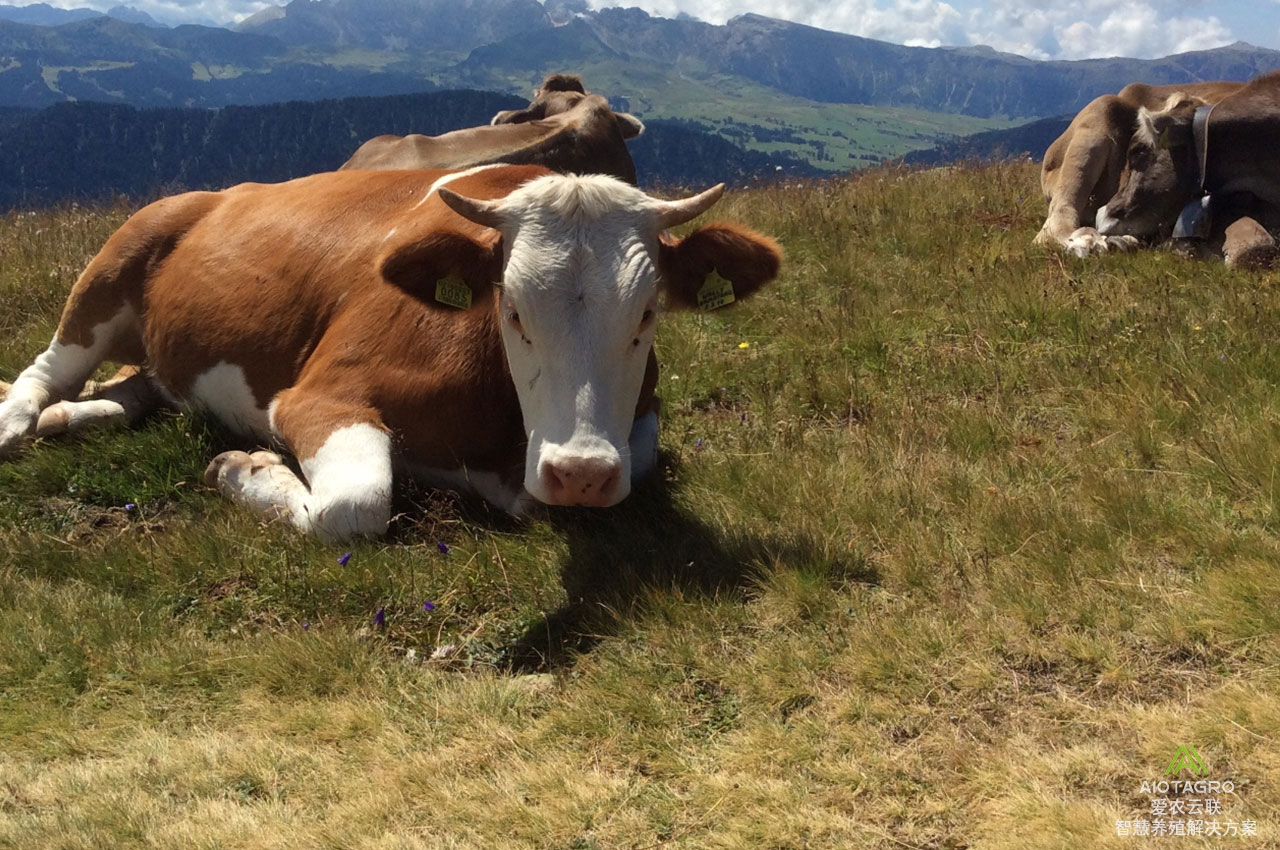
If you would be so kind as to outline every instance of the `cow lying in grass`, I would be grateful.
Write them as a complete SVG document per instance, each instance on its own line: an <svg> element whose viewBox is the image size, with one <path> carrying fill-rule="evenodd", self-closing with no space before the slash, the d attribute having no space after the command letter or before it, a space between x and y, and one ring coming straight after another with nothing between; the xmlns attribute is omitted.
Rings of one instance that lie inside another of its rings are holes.
<svg viewBox="0 0 1280 850"><path fill-rule="evenodd" d="M1215 102L1243 86L1241 82L1213 82L1180 86L1151 86L1140 83L1129 84L1116 95L1104 95L1096 98L1077 114L1064 133L1049 146L1043 159L1041 179L1043 192L1049 208L1046 220L1035 239L1036 244L1053 245L1081 257L1113 250L1131 250L1138 242L1131 237L1102 235L1094 227L1097 209L1117 191L1139 108L1160 108L1175 91L1191 93L1207 102Z"/></svg>
<svg viewBox="0 0 1280 850"><path fill-rule="evenodd" d="M655 360L652 349L661 293L669 307L719 306L750 295L776 276L782 256L774 241L739 226L714 222L681 239L665 232L711 208L724 191L721 185L686 200L662 201L606 176L561 176L530 166L486 166L459 172L333 172L273 185L253 184L171 197L140 210L114 234L76 282L49 348L17 377L0 409L0 455L14 453L30 435L136 419L162 400L209 414L248 440L278 443L298 458L301 478L271 452L228 452L213 460L206 477L228 498L327 538L384 533L389 520L393 468L446 487L471 489L502 509L519 513L533 500L554 505L610 506L620 501L656 460ZM104 359L144 368L92 397L76 398L86 380Z"/></svg>
<svg viewBox="0 0 1280 850"><path fill-rule="evenodd" d="M1188 93L1174 92L1158 110L1140 109L1128 151L1128 163L1114 196L1097 212L1098 229L1105 237L1124 236L1150 239L1166 237L1189 205L1196 210L1205 197L1213 199L1223 221L1232 223L1225 233L1224 253L1231 264L1255 264L1275 253L1275 242L1254 217L1274 223L1280 208L1280 71L1257 78L1215 104ZM1251 213L1250 220L1242 219L1242 212Z"/></svg>
<svg viewBox="0 0 1280 850"><path fill-rule="evenodd" d="M499 162L541 165L561 173L594 173L611 175L634 185L638 178L625 141L643 133L644 125L632 115L613 112L604 97L586 92L579 77L571 75L556 74L548 76L526 109L499 112L488 126L463 129L433 137L417 134L404 136L382 135L365 142L340 169L452 169Z"/></svg>

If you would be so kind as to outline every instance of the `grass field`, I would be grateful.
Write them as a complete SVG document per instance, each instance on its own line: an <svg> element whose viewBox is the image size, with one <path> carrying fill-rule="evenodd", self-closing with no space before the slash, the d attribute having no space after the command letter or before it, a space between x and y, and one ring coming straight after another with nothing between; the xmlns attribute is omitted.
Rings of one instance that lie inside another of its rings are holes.
<svg viewBox="0 0 1280 850"><path fill-rule="evenodd" d="M0 473L0 848L544 848L558 850L930 848L1280 847L1280 302L1278 281L1156 251L1080 262L1030 245L1045 213L1034 165L916 173L876 170L850 180L733 193L714 212L776 236L789 251L782 280L755 300L720 313L668 315L661 330L664 474L611 511L550 510L518 523L465 499L407 488L390 538L336 549L256 521L199 483L206 463L228 440L209 424L164 414L137 430L38 444ZM10 378L44 346L73 277L126 211L75 208L0 219L0 377ZM1157 820L1142 782L1158 782L1181 745L1196 747L1212 781L1233 783L1212 820L1255 824L1257 837L1120 837L1115 821Z"/></svg>

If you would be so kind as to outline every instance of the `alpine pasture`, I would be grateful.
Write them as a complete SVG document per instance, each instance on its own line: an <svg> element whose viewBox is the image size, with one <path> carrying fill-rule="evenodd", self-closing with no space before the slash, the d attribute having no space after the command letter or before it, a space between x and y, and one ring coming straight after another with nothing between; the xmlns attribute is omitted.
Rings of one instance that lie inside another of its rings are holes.
<svg viewBox="0 0 1280 850"><path fill-rule="evenodd" d="M1280 842L1280 292L1275 275L1239 273L1158 250L1079 261L1030 244L1045 215L1034 164L919 171L876 170L849 179L733 192L707 217L739 220L779 239L789 253L781 279L750 302L712 313L667 314L660 332L663 473L609 511L546 509L518 522L469 500L406 486L389 539L332 548L222 502L200 479L228 437L200 420L160 414L138 429L42 442L0 467L0 846L52 848L546 848L550 850L836 848L1278 847ZM47 344L70 283L129 210L118 205L0 216L0 377L10 379ZM1158 782L1181 745L1195 746L1211 779L1231 783L1219 820L1254 823L1258 837L1124 838L1115 822L1154 818L1142 782Z"/></svg>

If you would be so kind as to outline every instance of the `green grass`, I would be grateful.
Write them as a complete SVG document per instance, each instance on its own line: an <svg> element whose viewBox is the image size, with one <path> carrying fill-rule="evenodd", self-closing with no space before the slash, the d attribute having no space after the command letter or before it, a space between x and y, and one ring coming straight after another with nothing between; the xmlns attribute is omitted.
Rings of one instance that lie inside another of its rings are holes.
<svg viewBox="0 0 1280 850"><path fill-rule="evenodd" d="M866 174L852 180L733 193L715 212L777 236L789 252L782 280L754 300L719 313L668 315L660 332L663 474L611 511L546 510L521 523L450 495L405 488L390 538L336 549L255 520L198 483L205 464L229 439L208 424L163 414L135 431L40 443L0 474L0 847L766 848L998 848L1275 846L1280 840L1280 360L1277 281L1155 251L1079 262L1030 245L1044 215L1034 165ZM70 209L0 221L0 376L10 377L44 346L73 275L125 212ZM1214 779L1234 782L1221 818L1257 821L1259 839L1117 838L1113 822L1152 816L1140 783L1157 781L1180 744L1195 745Z"/></svg>

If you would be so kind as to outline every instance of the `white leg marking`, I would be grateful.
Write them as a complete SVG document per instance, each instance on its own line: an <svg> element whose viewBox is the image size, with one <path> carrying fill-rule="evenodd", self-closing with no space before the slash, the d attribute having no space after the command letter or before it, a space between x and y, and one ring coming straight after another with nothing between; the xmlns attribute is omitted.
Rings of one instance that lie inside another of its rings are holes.
<svg viewBox="0 0 1280 850"><path fill-rule="evenodd" d="M650 474L657 465L658 451L659 422L657 413L652 411L634 422L629 439L629 446L631 457L631 478L633 482L642 480Z"/></svg>
<svg viewBox="0 0 1280 850"><path fill-rule="evenodd" d="M358 424L334 430L313 457L301 461L302 470L310 485L310 489L272 452L226 452L214 459L206 471L205 481L233 501L245 505L270 519L284 519L300 530L334 541L356 536L384 534L390 519L392 478L389 434L370 425Z"/></svg>
<svg viewBox="0 0 1280 850"><path fill-rule="evenodd" d="M153 383L144 374L138 373L122 378L117 378L101 383L89 382L77 401L62 401L45 408L40 414L35 434L41 437L67 432L77 432L86 428L134 424L161 406L163 402Z"/></svg>
<svg viewBox="0 0 1280 850"><path fill-rule="evenodd" d="M127 411L121 403L106 399L98 399L78 402L65 401L56 403L44 409L40 414L35 432L37 436L44 437L69 432L76 432L92 427L123 425L127 422Z"/></svg>
<svg viewBox="0 0 1280 850"><path fill-rule="evenodd" d="M391 441L387 432L367 424L355 424L336 429L326 440L314 456L301 461L302 470L312 488L307 504L312 529L321 536L330 539L340 539L357 535L383 535L390 520L392 482Z"/></svg>
<svg viewBox="0 0 1280 850"><path fill-rule="evenodd" d="M51 403L78 392L94 369L102 362L103 356L118 332L137 323L137 315L132 308L126 306L110 319L95 326L92 331L93 342L88 346L64 345L55 338L35 362L21 373L9 389L8 396L0 405L0 458L15 451L26 438L35 431L40 412Z"/></svg>
<svg viewBox="0 0 1280 850"><path fill-rule="evenodd" d="M234 431L263 440L268 440L271 436L268 411L259 406L248 384L242 367L223 361L196 377L183 406L189 409L206 412Z"/></svg>

